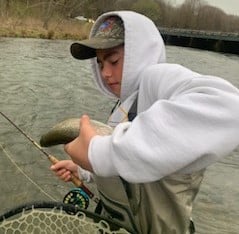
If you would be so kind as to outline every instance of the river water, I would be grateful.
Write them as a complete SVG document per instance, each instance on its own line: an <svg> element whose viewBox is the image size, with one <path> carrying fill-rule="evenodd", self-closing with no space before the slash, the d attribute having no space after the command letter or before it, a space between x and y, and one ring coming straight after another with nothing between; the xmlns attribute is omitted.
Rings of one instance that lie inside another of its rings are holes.
<svg viewBox="0 0 239 234"><path fill-rule="evenodd" d="M78 117L85 113L89 114L91 118L106 122L114 101L104 98L95 87L92 81L88 61L77 61L70 56L69 49L72 41L66 40L16 39L10 38L0 38L0 109L21 128L34 139L38 141L42 133L57 122L72 117ZM14 128L4 119L0 116L0 174L1 178L0 187L1 191L0 200L0 214L20 204L42 200L47 201L51 200L60 201L73 185L59 181L48 168L50 164L46 157L29 142ZM232 154L208 168L199 194L194 205L193 216L198 233L205 234L222 234L229 233L234 234L239 233L239 150L235 150ZM224 54L172 46L167 46L167 54L168 62L179 63L201 73L215 75L223 77L239 87L239 57L235 55ZM61 146L49 148L48 152L55 155L60 159L67 158ZM88 187L95 192L94 184Z"/></svg>

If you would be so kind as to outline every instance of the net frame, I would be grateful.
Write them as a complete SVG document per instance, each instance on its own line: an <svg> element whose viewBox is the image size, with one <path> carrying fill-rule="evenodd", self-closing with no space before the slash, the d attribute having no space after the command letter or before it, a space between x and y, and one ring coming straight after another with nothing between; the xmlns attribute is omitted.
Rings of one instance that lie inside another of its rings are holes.
<svg viewBox="0 0 239 234"><path fill-rule="evenodd" d="M32 231L30 233L52 233L50 234L58 233L56 234L65 233L112 233L116 234L131 233L135 233L128 230L121 225L116 221L109 219L98 214L78 207L70 204L66 204L61 202L51 202L39 201L41 202L28 203L18 206L6 212L0 216L0 232L9 234L14 233L29 233L30 229ZM50 230L49 218L46 224L44 219L41 218L44 216L54 216L54 222L57 224L52 224L52 228ZM72 230L66 230L67 226L67 221L73 220ZM44 225L49 225L46 230L49 231L44 231ZM62 233L59 229L60 224L62 224ZM29 220L35 220L34 223L29 223ZM19 230L20 225L24 230ZM27 217L32 215L31 219ZM39 223L36 224L36 218ZM58 226L56 230L56 225ZM24 221L24 225L22 224ZM78 227L75 225L79 225Z"/></svg>

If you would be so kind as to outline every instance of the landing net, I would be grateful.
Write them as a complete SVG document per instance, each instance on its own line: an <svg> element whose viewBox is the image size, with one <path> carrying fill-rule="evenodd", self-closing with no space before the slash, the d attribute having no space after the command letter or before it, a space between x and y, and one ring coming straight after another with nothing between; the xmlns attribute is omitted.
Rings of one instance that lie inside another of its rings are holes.
<svg viewBox="0 0 239 234"><path fill-rule="evenodd" d="M123 229L120 225L94 213L89 211L83 210L72 205L54 202L41 202L37 203L31 204L26 204L15 208L11 210L0 216L0 233L13 234L21 233L22 234L27 234L31 233L38 234L75 234L85 233L94 234L94 233L105 234L111 233L118 234L123 234L130 233L125 229Z"/></svg>

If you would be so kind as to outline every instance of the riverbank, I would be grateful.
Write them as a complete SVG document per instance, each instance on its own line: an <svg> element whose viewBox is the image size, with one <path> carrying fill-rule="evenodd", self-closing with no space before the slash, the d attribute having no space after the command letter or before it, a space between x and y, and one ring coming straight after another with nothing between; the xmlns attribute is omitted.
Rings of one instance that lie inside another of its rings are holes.
<svg viewBox="0 0 239 234"><path fill-rule="evenodd" d="M54 39L75 39L79 40L87 38L89 34L92 24L88 22L81 21L74 19L64 20L66 19L57 20L53 20L49 21L47 27L43 27L44 23L41 19L33 18L25 18L21 19L17 18L4 18L0 17L0 37L12 37L31 38Z"/></svg>
<svg viewBox="0 0 239 234"><path fill-rule="evenodd" d="M7 18L0 17L0 37L32 38L51 39L65 39L80 40L88 38L92 24L91 22L76 20L78 19L52 19L47 21L47 26L44 27L44 20L42 19L30 17L19 18L15 18L11 17ZM165 32L160 30L166 45L170 45L183 46L218 52L237 54L239 54L238 45L239 41L233 41L221 39L214 39L197 37L194 33L190 33L186 36L180 32L180 29L177 34L172 34L172 36L170 32Z"/></svg>

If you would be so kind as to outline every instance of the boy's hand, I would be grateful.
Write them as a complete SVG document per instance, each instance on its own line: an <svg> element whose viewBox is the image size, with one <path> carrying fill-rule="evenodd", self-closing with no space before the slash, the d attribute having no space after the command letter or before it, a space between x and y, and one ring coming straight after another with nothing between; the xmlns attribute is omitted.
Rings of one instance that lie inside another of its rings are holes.
<svg viewBox="0 0 239 234"><path fill-rule="evenodd" d="M60 161L59 161L55 164L50 167L51 170L55 172L56 176L57 176L62 180L66 182L70 182L71 180L71 174L72 174L78 178L78 172L77 170L78 166L71 160L62 160Z"/></svg>
<svg viewBox="0 0 239 234"><path fill-rule="evenodd" d="M81 167L89 171L93 172L93 170L88 158L88 150L91 139L96 135L96 131L92 125L90 124L90 120L88 116L87 115L83 115L80 120L80 133L78 137L70 143L66 144L64 148L67 154L69 154L72 159L72 161L79 165Z"/></svg>

